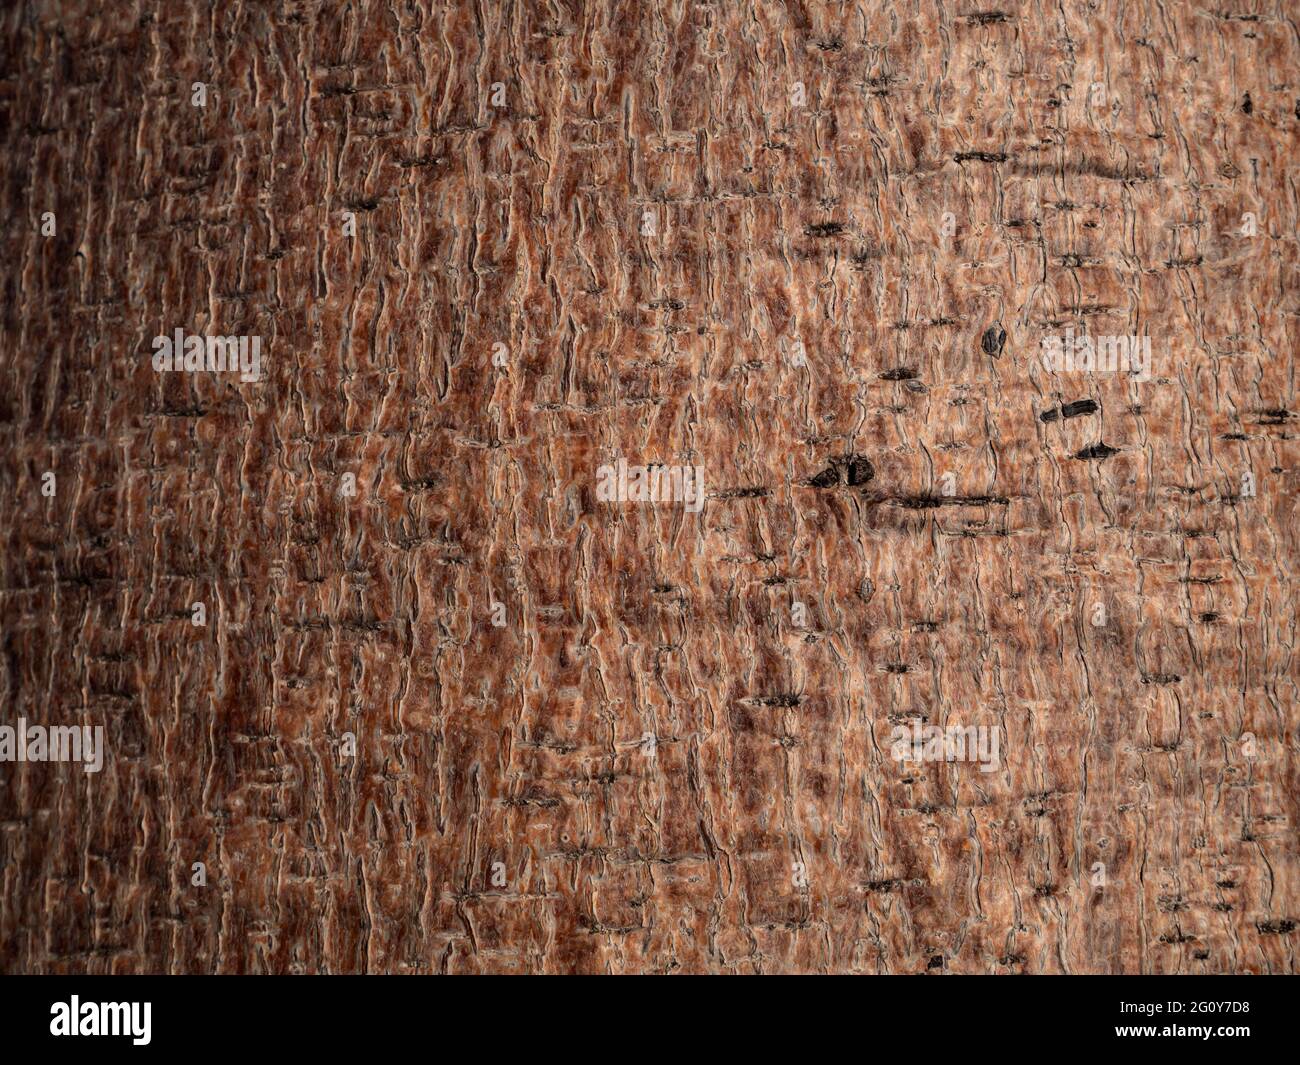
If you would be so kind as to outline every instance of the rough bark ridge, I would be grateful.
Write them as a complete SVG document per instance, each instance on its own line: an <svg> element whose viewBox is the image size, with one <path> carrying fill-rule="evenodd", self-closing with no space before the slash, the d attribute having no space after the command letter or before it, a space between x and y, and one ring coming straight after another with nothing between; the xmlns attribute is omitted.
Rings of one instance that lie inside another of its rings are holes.
<svg viewBox="0 0 1300 1065"><path fill-rule="evenodd" d="M0 762L0 969L48 972L1293 972L1296 966L1296 340L1300 32L1294 3L1134 0L979 3L143 2L23 2L1 14L0 175L5 266L0 384L1 723L103 725L109 754L99 774L71 762ZM599 500L596 467L617 460L703 466L705 508ZM175 331L262 337L262 377L154 370L152 340ZM1151 337L1151 377L1046 368L1044 336ZM895 759L892 730L910 723L995 729L1001 765Z"/></svg>

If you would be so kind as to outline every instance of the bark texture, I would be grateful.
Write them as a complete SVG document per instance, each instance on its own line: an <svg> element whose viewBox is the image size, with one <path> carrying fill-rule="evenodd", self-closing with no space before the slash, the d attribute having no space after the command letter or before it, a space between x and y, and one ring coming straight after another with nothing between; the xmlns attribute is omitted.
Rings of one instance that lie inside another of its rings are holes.
<svg viewBox="0 0 1300 1065"><path fill-rule="evenodd" d="M1158 0L975 3L627 2L22 2L0 13L0 198L3 208L3 348L0 352L0 723L103 725L107 763L0 762L0 968L11 972L888 973L1294 972L1297 945L1296 392L1300 17L1293 2ZM705 508L600 501L596 469L617 459L704 467ZM262 376L154 371L151 342L176 330L262 337ZM1151 337L1151 377L1046 370L1041 338L1063 333ZM890 734L910 722L997 729L1001 766L895 760Z"/></svg>

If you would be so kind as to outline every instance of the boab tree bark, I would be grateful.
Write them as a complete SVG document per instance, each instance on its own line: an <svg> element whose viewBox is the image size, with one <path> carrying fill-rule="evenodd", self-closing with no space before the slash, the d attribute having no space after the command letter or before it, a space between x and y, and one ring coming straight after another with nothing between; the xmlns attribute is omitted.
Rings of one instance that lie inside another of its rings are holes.
<svg viewBox="0 0 1300 1065"><path fill-rule="evenodd" d="M0 963L7 972L1291 972L1296 948L1296 238L1300 41L1289 5L1093 4L550 3L26 3L4 11L0 180L5 238L0 454L3 500Z"/></svg>

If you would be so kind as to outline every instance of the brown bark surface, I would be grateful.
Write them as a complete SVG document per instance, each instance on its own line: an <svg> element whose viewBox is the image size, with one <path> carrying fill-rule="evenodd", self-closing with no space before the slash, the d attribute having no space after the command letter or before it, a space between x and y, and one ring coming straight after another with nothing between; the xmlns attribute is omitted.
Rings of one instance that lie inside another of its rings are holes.
<svg viewBox="0 0 1300 1065"><path fill-rule="evenodd" d="M1294 972L1297 945L1296 386L1300 14L1293 3L1094 0L1090 3L457 2L23 2L0 14L0 183L4 259L0 383L0 723L103 725L109 753L99 774L74 763L0 763L0 969L10 972L1022 973ZM596 469L617 459L703 466L704 508L599 501ZM262 378L154 370L152 340L176 330L262 337ZM1151 337L1152 377L1047 372L1040 339L1064 331ZM893 759L891 730L911 721L998 729L1002 766Z"/></svg>

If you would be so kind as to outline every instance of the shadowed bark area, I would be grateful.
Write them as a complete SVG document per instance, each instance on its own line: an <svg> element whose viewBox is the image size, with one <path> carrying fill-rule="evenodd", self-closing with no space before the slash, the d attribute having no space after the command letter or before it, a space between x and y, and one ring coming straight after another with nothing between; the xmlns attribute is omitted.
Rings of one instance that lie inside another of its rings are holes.
<svg viewBox="0 0 1300 1065"><path fill-rule="evenodd" d="M0 13L0 498L0 727L102 726L103 769L67 761L0 761L0 969L7 972L886 973L1293 973L1297 943L1296 390L1300 27L1290 4L1067 3L473 2L22 2ZM626 464L700 468L704 506L604 498L599 469ZM154 363L177 331L258 341L258 374ZM1149 339L1146 373L1096 367L1107 337Z"/></svg>

